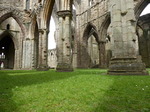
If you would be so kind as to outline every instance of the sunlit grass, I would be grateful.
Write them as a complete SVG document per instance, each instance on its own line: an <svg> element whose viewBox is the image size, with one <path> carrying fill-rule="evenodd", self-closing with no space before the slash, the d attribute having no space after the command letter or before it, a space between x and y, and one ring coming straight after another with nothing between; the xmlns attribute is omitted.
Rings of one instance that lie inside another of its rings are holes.
<svg viewBox="0 0 150 112"><path fill-rule="evenodd" d="M107 70L91 69L82 69L84 70L79 69L69 73L60 73L53 70L38 72L40 71L0 71L0 112L150 112L150 76L112 76L106 75Z"/></svg>

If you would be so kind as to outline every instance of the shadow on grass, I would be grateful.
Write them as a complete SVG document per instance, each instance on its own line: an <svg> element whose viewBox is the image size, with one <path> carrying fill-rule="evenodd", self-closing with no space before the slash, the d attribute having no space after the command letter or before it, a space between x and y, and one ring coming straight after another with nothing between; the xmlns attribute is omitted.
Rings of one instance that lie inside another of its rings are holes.
<svg viewBox="0 0 150 112"><path fill-rule="evenodd" d="M112 81L112 82L106 91L102 87L102 91L101 89L100 92L104 91L104 95L100 98L98 103L96 103L97 105L93 107L95 109L91 112L149 112L150 110L150 85L150 77L148 76L106 76L113 80ZM17 105L12 99L13 95L13 89L20 86L28 86L37 84L41 84L47 82L53 82L53 81L66 79L76 75L97 75L101 74L106 73L106 69L101 71L97 69L98 70L78 70L74 72L68 73L61 73L53 71L38 72L36 71L0 71L0 112L12 112L16 110L18 106ZM105 75L103 81L105 82ZM91 91L90 88L89 91ZM108 83L103 83L106 84Z"/></svg>
<svg viewBox="0 0 150 112"><path fill-rule="evenodd" d="M53 71L44 71L40 72L34 71L0 71L0 112L12 112L16 110L17 108L16 104L15 103L12 99L13 94L12 90L17 87L22 86L26 86L36 84L40 84L46 82L51 82L57 80L65 79L75 75L76 74L70 73L60 73Z"/></svg>
<svg viewBox="0 0 150 112"><path fill-rule="evenodd" d="M8 107L9 104L9 107L12 107L11 110L14 111L16 107L15 108L15 104L11 99L11 98L13 94L12 93L12 88L15 86L10 83L10 77L12 77L3 72L0 72L0 111L3 112L9 112L10 111Z"/></svg>
<svg viewBox="0 0 150 112"><path fill-rule="evenodd" d="M99 103L95 110L92 112L150 112L150 77L148 76L110 76L114 81L113 83L105 93L103 97L99 99Z"/></svg>

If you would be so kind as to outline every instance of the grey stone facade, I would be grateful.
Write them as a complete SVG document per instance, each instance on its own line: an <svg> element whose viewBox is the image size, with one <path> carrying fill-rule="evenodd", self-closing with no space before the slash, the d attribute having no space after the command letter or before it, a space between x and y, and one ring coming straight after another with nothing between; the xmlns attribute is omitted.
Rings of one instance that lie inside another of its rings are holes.
<svg viewBox="0 0 150 112"><path fill-rule="evenodd" d="M140 38L142 37L147 38L149 35L149 26L148 26L142 22L146 21L149 23L146 19L142 19L140 15L143 10L150 1L148 0L73 0L20 0L0 0L0 56L5 53L5 59L0 59L2 61L5 63L6 68L21 69L27 69L48 70L50 65L51 65L48 57L51 53L48 52L48 36L49 30L50 17L53 16L56 26L56 31L55 36L57 48L56 49L57 62L53 66L58 71L73 71L73 68L94 68L92 67L104 68L109 67L108 74L128 75L129 74L138 75L147 74L145 67L145 63L148 67L150 63L145 61L149 59L149 52L142 49L148 49L148 46L142 46L142 42L150 43ZM146 30L147 36L142 32ZM74 5L76 9L74 11L72 5ZM8 39L8 44L2 44L7 41Z"/></svg>

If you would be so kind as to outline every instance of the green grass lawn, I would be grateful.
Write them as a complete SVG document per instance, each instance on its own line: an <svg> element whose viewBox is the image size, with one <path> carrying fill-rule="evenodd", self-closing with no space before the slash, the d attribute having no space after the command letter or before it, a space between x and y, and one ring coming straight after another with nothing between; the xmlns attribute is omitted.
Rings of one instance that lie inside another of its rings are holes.
<svg viewBox="0 0 150 112"><path fill-rule="evenodd" d="M150 112L150 76L113 76L105 75L107 70L91 69L82 70L75 70L74 72L60 73L56 72L53 70L38 72L40 71L4 71L0 70L0 112Z"/></svg>

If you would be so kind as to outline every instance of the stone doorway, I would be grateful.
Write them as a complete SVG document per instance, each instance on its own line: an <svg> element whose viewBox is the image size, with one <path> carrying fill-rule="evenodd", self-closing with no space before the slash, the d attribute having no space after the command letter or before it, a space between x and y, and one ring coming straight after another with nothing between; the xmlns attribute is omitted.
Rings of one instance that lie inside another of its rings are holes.
<svg viewBox="0 0 150 112"><path fill-rule="evenodd" d="M0 37L0 62L4 64L3 66L5 66L2 68L7 69L13 69L14 68L14 64L15 50L14 44L13 40L12 40L10 35L8 34L2 37Z"/></svg>
<svg viewBox="0 0 150 112"><path fill-rule="evenodd" d="M100 52L101 54L100 50L102 47L100 45L98 33L95 26L91 23L89 23L85 29L84 31L83 38L83 42L81 44L81 51L80 51L81 53L80 54L81 56L79 68L99 68L100 66Z"/></svg>

